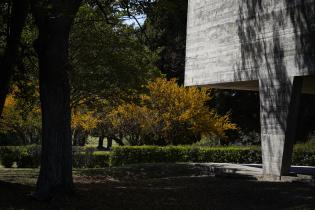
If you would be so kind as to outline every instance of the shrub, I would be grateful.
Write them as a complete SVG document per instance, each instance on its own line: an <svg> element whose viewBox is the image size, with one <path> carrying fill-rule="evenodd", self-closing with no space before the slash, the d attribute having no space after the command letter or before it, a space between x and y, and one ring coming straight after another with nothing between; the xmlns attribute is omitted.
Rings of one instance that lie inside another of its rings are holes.
<svg viewBox="0 0 315 210"><path fill-rule="evenodd" d="M231 123L228 115L219 116L215 109L210 109L206 105L212 98L209 93L209 90L205 88L202 89L193 87L187 88L178 86L175 79L168 81L165 79L160 78L152 82L149 82L147 86L147 93L141 96L140 105L127 103L122 104L111 111L107 118L110 120L112 129L117 132L117 136L121 136L128 141L130 145L142 145L146 144L153 145L170 145L189 144L194 143L200 140L202 136L214 135L224 140L226 131L237 129L235 124Z"/></svg>
<svg viewBox="0 0 315 210"><path fill-rule="evenodd" d="M16 156L17 156L15 152L16 151L8 150L2 153L1 162L3 166L7 168L11 168L16 160L17 159Z"/></svg>
<svg viewBox="0 0 315 210"><path fill-rule="evenodd" d="M98 168L102 168L109 167L110 165L110 152L95 152L93 155L93 167Z"/></svg>
<svg viewBox="0 0 315 210"><path fill-rule="evenodd" d="M130 164L141 163L169 162L219 162L242 163L261 163L261 153L259 148L250 148L248 147L244 148L240 147L208 148L185 146L174 146L164 147L148 146L132 147L117 147L113 149L111 157L111 164L114 166Z"/></svg>
<svg viewBox="0 0 315 210"><path fill-rule="evenodd" d="M16 160L18 169L19 168L38 168L40 165L40 146L35 145L31 145L29 146L21 147L17 147L16 152L17 150L17 158Z"/></svg>
<svg viewBox="0 0 315 210"><path fill-rule="evenodd" d="M88 168L92 167L93 158L93 154L94 150L95 149L89 148L85 150L82 150L82 148L80 148L76 150L73 150L73 167L76 168Z"/></svg>
<svg viewBox="0 0 315 210"><path fill-rule="evenodd" d="M89 164L90 166L90 161L91 157L88 155L84 153L77 153L75 154L74 154L72 158L73 162L72 163L74 168L88 168Z"/></svg>
<svg viewBox="0 0 315 210"><path fill-rule="evenodd" d="M294 165L315 166L315 148L310 148L306 146L302 146L300 145L294 149L293 157L292 160L292 164Z"/></svg>
<svg viewBox="0 0 315 210"><path fill-rule="evenodd" d="M15 94L9 94L5 101L3 109L2 117L0 119L0 134L12 135L12 134L22 142L27 141L30 143L35 143L39 142L40 137L41 123L41 118L40 109L37 103L32 103L35 101L27 101L22 98L18 97L21 90L15 86L13 87ZM34 96L38 93L33 92ZM34 99L38 97L29 97ZM18 135L22 132L23 135ZM28 139L32 139L29 142Z"/></svg>
<svg viewBox="0 0 315 210"><path fill-rule="evenodd" d="M180 161L182 162L186 160L186 153L184 147L171 147L173 146L168 147L146 146L140 146L136 147L129 146L125 147L117 147L113 149L111 157L111 164L114 166L139 163L164 162L176 162Z"/></svg>
<svg viewBox="0 0 315 210"><path fill-rule="evenodd" d="M261 163L261 152L259 147L205 147L183 146L169 146L165 147L151 146L127 146L123 147L114 147L111 152L105 151L94 151L96 150L91 148L85 149L75 149L73 156L73 168L102 168L112 166L119 166L131 164L148 163L157 163L162 162L166 163L185 162L210 162L225 163L223 162L244 164L249 163ZM39 147L0 147L0 152L2 163L5 167L12 167L13 163L16 162L18 168L35 168L39 166L40 160L40 151ZM293 156L293 164L298 165L315 166L315 148L311 148L307 146L298 146L294 149Z"/></svg>
<svg viewBox="0 0 315 210"><path fill-rule="evenodd" d="M117 147L113 149L111 157L111 165L116 166L131 164L144 163L169 162L206 162L229 163L247 164L250 163L262 163L261 152L260 147L202 147L180 146L157 147L155 146L144 146L134 147L128 146L126 147ZM292 163L295 165L302 165L315 166L315 149L306 148L298 148L294 149Z"/></svg>
<svg viewBox="0 0 315 210"><path fill-rule="evenodd" d="M90 152L83 152L75 153L73 156L73 167L76 168L100 168L109 167L110 165L110 152L92 152L88 151Z"/></svg>
<svg viewBox="0 0 315 210"><path fill-rule="evenodd" d="M18 156L17 163L17 167L20 168L38 168L40 165L40 153L37 151L27 150L25 151L20 151L19 155Z"/></svg>

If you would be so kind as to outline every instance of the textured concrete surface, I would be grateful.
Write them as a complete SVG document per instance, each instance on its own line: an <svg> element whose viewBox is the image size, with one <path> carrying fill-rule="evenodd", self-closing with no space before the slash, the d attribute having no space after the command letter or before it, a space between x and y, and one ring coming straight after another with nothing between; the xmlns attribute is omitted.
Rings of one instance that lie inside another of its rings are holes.
<svg viewBox="0 0 315 210"><path fill-rule="evenodd" d="M301 92L315 93L315 35L315 0L189 0L187 35L185 80L185 86L202 86L206 85L214 88L252 90L260 92L261 126L261 135L263 153L264 175L279 177L289 173L296 125L298 105Z"/></svg>
<svg viewBox="0 0 315 210"><path fill-rule="evenodd" d="M274 79L282 80L283 76L287 77L311 75L315 73L313 54L315 42L312 36L315 27L314 0L254 0L250 1L246 0L189 0L187 35L185 83L186 86L195 85L215 85L219 87L221 83L230 83L233 88L233 82L259 80L260 76L267 76L276 72L281 74L275 74Z"/></svg>
<svg viewBox="0 0 315 210"><path fill-rule="evenodd" d="M297 114L302 84L302 77L295 77L283 81L282 83L276 82L271 78L260 79L260 110L261 132L262 158L264 165L264 175L273 175L280 176L288 173L291 161L298 114Z"/></svg>

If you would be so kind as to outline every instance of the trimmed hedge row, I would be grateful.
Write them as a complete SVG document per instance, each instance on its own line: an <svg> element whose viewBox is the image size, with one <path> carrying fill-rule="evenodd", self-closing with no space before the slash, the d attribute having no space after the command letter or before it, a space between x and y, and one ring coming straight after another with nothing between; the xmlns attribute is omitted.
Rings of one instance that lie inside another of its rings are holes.
<svg viewBox="0 0 315 210"><path fill-rule="evenodd" d="M15 162L18 168L38 168L40 165L40 146L34 146L14 147L8 146L10 147L0 147L0 156L1 162L4 167L9 168L13 167ZM110 156L109 152L95 152L95 149L88 148L81 149L83 148L73 148L73 168L100 168L109 167L110 160Z"/></svg>
<svg viewBox="0 0 315 210"><path fill-rule="evenodd" d="M73 167L76 168L102 168L109 167L110 165L110 152L95 152L91 153L84 153L74 154L73 157Z"/></svg>
<svg viewBox="0 0 315 210"><path fill-rule="evenodd" d="M295 147L293 152L292 163L293 165L310 166L315 166L315 148L313 147Z"/></svg>
<svg viewBox="0 0 315 210"><path fill-rule="evenodd" d="M259 148L255 148L229 147L213 148L207 147L206 148L202 147L178 146L161 147L149 146L142 146L140 147L118 147L114 149L111 155L111 164L116 166L123 165L139 163L174 162L215 162L246 163L261 163L261 153Z"/></svg>
<svg viewBox="0 0 315 210"><path fill-rule="evenodd" d="M118 166L141 163L151 163L166 162L170 163L177 162L216 162L221 163L225 162L234 163L261 163L261 152L259 147L203 147L181 146L169 146L165 147L149 146L145 146L135 147L128 146L124 147L115 147L111 152L99 151L90 148L86 149L74 149L73 158L73 168L102 168L112 166ZM40 162L40 147L36 146L30 147L12 147L0 148L0 155L2 164L6 167L12 167L15 161L17 167L24 168L35 168L39 166ZM315 166L315 148L303 147L294 148L293 159L293 165L302 165Z"/></svg>

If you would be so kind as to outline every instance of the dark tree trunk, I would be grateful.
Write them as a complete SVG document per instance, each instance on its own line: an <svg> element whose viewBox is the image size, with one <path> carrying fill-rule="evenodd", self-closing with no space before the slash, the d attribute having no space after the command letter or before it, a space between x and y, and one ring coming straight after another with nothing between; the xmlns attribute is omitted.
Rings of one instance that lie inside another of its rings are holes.
<svg viewBox="0 0 315 210"><path fill-rule="evenodd" d="M79 139L79 146L85 146L87 142L88 136L88 134L84 131L83 130L80 134Z"/></svg>
<svg viewBox="0 0 315 210"><path fill-rule="evenodd" d="M116 138L112 136L111 136L107 138L111 138L111 139L116 141L116 143L120 146L124 146L124 144L123 142L120 138Z"/></svg>
<svg viewBox="0 0 315 210"><path fill-rule="evenodd" d="M37 200L46 200L64 193L71 193L73 189L72 168L72 152L71 129L70 90L67 72L68 67L68 55L69 35L74 16L78 9L68 8L76 5L70 1L48 1L49 5L45 5L42 1L33 3L32 9L39 31L38 39L35 41L34 46L39 58L40 80L40 94L42 114L42 145L41 166L36 191L33 195ZM52 10L48 11L52 6Z"/></svg>
<svg viewBox="0 0 315 210"><path fill-rule="evenodd" d="M113 139L109 137L107 139L107 148L105 149L110 150L111 150L112 146Z"/></svg>
<svg viewBox="0 0 315 210"><path fill-rule="evenodd" d="M9 25L9 33L4 54L0 61L0 116L1 116L7 94L8 94L10 82L13 74L14 67L16 63L16 59L21 35L26 19L28 13L29 3L27 0L14 0L12 6L11 18Z"/></svg>
<svg viewBox="0 0 315 210"><path fill-rule="evenodd" d="M73 133L72 139L73 137L73 144L71 145L76 146L78 146L78 131L75 130Z"/></svg>
<svg viewBox="0 0 315 210"><path fill-rule="evenodd" d="M87 142L88 134L80 128L78 129L74 132L73 139L73 146L85 146L86 142Z"/></svg>
<svg viewBox="0 0 315 210"><path fill-rule="evenodd" d="M40 81L40 94L42 113L42 127L43 131L42 140L42 153L41 168L37 184L37 193L40 199L46 199L55 191L71 191L72 187L72 170L71 131L70 124L71 118L70 113L70 92L66 68L67 62L67 52L69 24L66 20L61 20L64 18L58 18L48 22L50 28L46 29L39 29L38 47L40 48L39 53Z"/></svg>
<svg viewBox="0 0 315 210"><path fill-rule="evenodd" d="M101 149L100 150L104 149L103 142L104 144L104 137L102 134L100 137L99 135L98 145L97 149Z"/></svg>

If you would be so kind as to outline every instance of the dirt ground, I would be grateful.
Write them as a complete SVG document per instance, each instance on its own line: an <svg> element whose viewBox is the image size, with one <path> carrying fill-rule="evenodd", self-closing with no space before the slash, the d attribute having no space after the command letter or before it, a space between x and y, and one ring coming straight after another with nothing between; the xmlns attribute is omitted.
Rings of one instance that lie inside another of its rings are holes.
<svg viewBox="0 0 315 210"><path fill-rule="evenodd" d="M0 169L0 209L80 209L87 209L126 210L130 209L141 210L163 210L174 209L186 210L229 209L315 209L315 187L314 183L307 183L295 182L291 183L269 182L261 182L251 179L239 177L214 176L204 167L185 164L145 164L107 169L88 169L74 170L74 176L76 191L73 196L56 198L49 202L38 202L31 199L29 195L35 188L35 186L38 170L30 169Z"/></svg>

